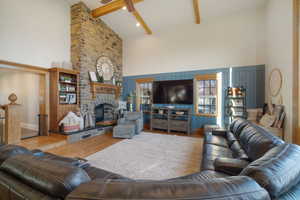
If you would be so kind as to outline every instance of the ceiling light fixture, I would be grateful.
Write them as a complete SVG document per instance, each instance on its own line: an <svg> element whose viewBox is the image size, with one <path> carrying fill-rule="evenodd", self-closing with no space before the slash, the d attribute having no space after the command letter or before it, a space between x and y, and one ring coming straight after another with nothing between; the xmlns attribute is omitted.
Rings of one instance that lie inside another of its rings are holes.
<svg viewBox="0 0 300 200"><path fill-rule="evenodd" d="M121 9L126 10L126 6L125 6Z"/></svg>
<svg viewBox="0 0 300 200"><path fill-rule="evenodd" d="M140 27L140 23L136 23L136 26L139 27Z"/></svg>

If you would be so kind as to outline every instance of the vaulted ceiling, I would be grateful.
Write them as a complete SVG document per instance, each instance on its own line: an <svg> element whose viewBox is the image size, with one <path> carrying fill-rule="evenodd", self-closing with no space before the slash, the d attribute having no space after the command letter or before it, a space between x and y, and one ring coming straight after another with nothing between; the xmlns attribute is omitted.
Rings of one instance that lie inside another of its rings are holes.
<svg viewBox="0 0 300 200"><path fill-rule="evenodd" d="M184 24L193 24L196 26L201 26L201 24L195 24L195 17L193 5L193 0L145 0L134 5L135 7L153 32L153 34L168 29L173 29ZM262 7L264 6L267 0L199 0L201 22L214 18L233 14L234 13ZM123 38L128 38L146 34L142 27L136 27L137 20L133 15L126 10L121 9L101 17L109 26ZM104 5L99 2L99 0L82 0L90 9L94 9ZM72 4L76 3L80 0L67 0Z"/></svg>

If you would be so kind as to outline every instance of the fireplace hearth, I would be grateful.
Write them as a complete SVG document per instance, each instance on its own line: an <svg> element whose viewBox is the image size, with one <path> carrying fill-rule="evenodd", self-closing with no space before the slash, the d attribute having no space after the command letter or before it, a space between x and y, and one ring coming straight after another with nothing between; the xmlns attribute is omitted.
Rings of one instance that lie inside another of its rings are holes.
<svg viewBox="0 0 300 200"><path fill-rule="evenodd" d="M98 104L100 105L95 106L95 112L94 110L95 116L95 122L96 126L110 126L115 124L116 123L115 116L114 112L115 110L114 106L112 104L104 103L102 104Z"/></svg>

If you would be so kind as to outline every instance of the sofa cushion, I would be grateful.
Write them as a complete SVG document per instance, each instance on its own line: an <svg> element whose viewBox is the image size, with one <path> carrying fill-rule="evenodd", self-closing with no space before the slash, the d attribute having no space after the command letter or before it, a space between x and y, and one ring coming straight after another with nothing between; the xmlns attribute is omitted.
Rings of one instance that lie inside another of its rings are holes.
<svg viewBox="0 0 300 200"><path fill-rule="evenodd" d="M65 196L82 183L90 181L91 179L83 169L51 160L45 160L41 157L34 156L30 155L17 155L9 158L2 163L0 170L5 172L13 176L21 181L38 190L44 193L54 197L61 198L65 198Z"/></svg>
<svg viewBox="0 0 300 200"><path fill-rule="evenodd" d="M247 120L240 118L235 119L232 123L231 123L229 127L229 131L233 133L236 137L237 138L239 138L239 136L241 132L249 123Z"/></svg>
<svg viewBox="0 0 300 200"><path fill-rule="evenodd" d="M83 184L77 188L65 198L68 200L104 200L120 199L151 200L173 199L188 200L206 200L210 199L219 200L229 200L238 199L251 200L249 199L269 200L270 198L267 192L256 183L255 181L248 177L233 177L213 179L201 182L192 180L181 180L177 182L153 181L133 181L116 180L106 181L102 179Z"/></svg>
<svg viewBox="0 0 300 200"><path fill-rule="evenodd" d="M288 191L297 184L300 180L300 147L296 145L290 144L284 144L274 148L267 152L264 156L248 165L242 172L241 175L249 176L252 178L268 191L272 198L276 198Z"/></svg>
<svg viewBox="0 0 300 200"><path fill-rule="evenodd" d="M215 156L224 157L228 157L232 158L232 152L230 148L220 146L212 144L204 144L203 154L205 154L209 156Z"/></svg>
<svg viewBox="0 0 300 200"><path fill-rule="evenodd" d="M243 129L240 135L239 140L240 143L242 147L245 151L251 161L253 161L259 158L265 154L268 151L274 147L283 144L284 142L280 139L274 136L273 135L262 128L253 124L249 124L248 126Z"/></svg>
<svg viewBox="0 0 300 200"><path fill-rule="evenodd" d="M204 144L203 147L204 148L203 150L201 166L201 170L215 170L214 164L214 160L219 157L233 158L232 152L229 148L216 145L212 144Z"/></svg>
<svg viewBox="0 0 300 200"><path fill-rule="evenodd" d="M234 158L245 160L248 160L249 159L246 153L242 148L239 142L237 141L235 141L230 147L231 151L232 149L232 154Z"/></svg>
<svg viewBox="0 0 300 200"><path fill-rule="evenodd" d="M238 140L232 132L228 131L226 135L228 146L229 144L229 147L236 141Z"/></svg>
<svg viewBox="0 0 300 200"><path fill-rule="evenodd" d="M25 148L20 146L14 145L2 145L0 148L0 164L1 164L7 159L14 156L22 154L32 155L32 152Z"/></svg>
<svg viewBox="0 0 300 200"><path fill-rule="evenodd" d="M204 143L207 144L205 143L209 144L213 144L219 146L225 147L229 147L228 143L227 142L226 138L225 138L221 136L217 136L210 133L206 133L204 139Z"/></svg>

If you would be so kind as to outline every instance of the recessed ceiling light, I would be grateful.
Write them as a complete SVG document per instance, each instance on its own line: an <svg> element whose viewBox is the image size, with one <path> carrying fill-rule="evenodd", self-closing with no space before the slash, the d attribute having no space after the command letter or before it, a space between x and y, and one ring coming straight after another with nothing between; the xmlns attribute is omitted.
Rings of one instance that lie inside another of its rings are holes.
<svg viewBox="0 0 300 200"><path fill-rule="evenodd" d="M136 26L139 27L140 25L140 23L136 23Z"/></svg>
<svg viewBox="0 0 300 200"><path fill-rule="evenodd" d="M125 6L121 9L126 10L126 6Z"/></svg>

